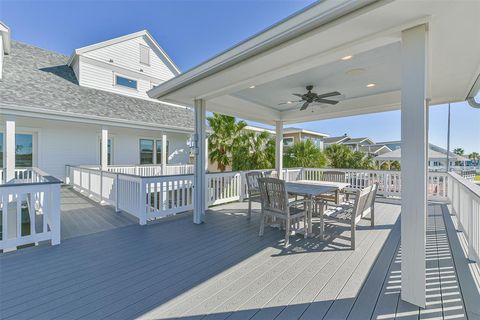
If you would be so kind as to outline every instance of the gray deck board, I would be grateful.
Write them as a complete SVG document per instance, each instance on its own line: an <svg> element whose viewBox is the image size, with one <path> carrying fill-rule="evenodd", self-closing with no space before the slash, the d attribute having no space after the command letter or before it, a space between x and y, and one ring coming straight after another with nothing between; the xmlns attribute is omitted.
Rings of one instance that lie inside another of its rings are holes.
<svg viewBox="0 0 480 320"><path fill-rule="evenodd" d="M207 214L207 223L193 226L190 213L172 220L140 226L127 216L119 215L108 207L98 205L86 198L78 196L67 189L61 191L67 195L61 208L73 208L62 222L69 225L60 246L43 246L28 248L0 256L0 319L227 319L231 320L248 319L376 319L461 318L465 313L475 320L475 305L469 313L470 297L465 300L461 290L469 290L465 273L469 266L457 250L454 231L445 206L429 205L427 259L429 305L424 311L400 300L400 269L401 249L399 244L400 228L399 222L400 206L394 202L377 201L377 224L372 229L367 221L363 221L357 232L357 247L355 251L349 249L349 228L329 223L327 239L322 242L316 237L307 239L292 235L290 248L282 248L283 232L268 227L263 237L258 237L258 214L253 214L251 221L246 220L246 203L234 203L216 207Z"/></svg>

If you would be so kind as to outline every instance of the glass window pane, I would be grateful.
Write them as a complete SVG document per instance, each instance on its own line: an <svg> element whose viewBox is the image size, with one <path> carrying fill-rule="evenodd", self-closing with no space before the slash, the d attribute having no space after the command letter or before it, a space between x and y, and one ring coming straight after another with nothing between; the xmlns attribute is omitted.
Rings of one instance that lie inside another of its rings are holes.
<svg viewBox="0 0 480 320"><path fill-rule="evenodd" d="M153 164L154 140L146 139L140 139L140 164Z"/></svg>
<svg viewBox="0 0 480 320"><path fill-rule="evenodd" d="M156 162L157 164L161 164L162 162L162 140L156 140Z"/></svg>
<svg viewBox="0 0 480 320"><path fill-rule="evenodd" d="M32 167L33 163L33 156L32 152L33 143L33 139L32 135L28 134L16 134L15 137L16 142L15 155L16 153L15 160L15 167Z"/></svg>
<svg viewBox="0 0 480 320"><path fill-rule="evenodd" d="M122 86L128 87L130 88L137 89L137 82L138 81L134 80L119 76L116 76L116 84Z"/></svg>

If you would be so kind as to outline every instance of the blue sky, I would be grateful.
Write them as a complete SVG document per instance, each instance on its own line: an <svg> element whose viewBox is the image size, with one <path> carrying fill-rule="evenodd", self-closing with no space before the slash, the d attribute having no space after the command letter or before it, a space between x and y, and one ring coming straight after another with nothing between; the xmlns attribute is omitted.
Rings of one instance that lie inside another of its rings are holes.
<svg viewBox="0 0 480 320"><path fill-rule="evenodd" d="M179 67L185 71L313 2L296 0L244 0L188 1L182 0L168 1L21 1L0 0L0 19L11 27L13 39L69 55L76 48L144 29L148 29ZM299 124L295 126L327 133L333 135L368 136L377 141L394 140L400 139L400 112L390 112ZM467 153L474 151L480 152L480 110L471 108L465 103L452 104L452 125L451 148L463 147ZM446 147L447 115L447 107L443 105L430 107L430 142Z"/></svg>

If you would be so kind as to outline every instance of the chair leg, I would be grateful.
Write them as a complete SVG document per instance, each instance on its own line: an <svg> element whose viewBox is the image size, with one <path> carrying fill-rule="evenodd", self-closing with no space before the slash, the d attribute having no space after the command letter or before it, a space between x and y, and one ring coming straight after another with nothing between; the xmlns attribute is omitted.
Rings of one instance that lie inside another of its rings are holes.
<svg viewBox="0 0 480 320"><path fill-rule="evenodd" d="M263 236L264 232L265 222L266 218L262 212L260 222L260 227L259 236Z"/></svg>
<svg viewBox="0 0 480 320"><path fill-rule="evenodd" d="M251 210L252 202L250 198L249 197L248 206L248 220L252 219L251 218Z"/></svg>
<svg viewBox="0 0 480 320"><path fill-rule="evenodd" d="M319 203L318 206L319 206L320 224L320 239L323 240L324 240L324 228L325 230L324 221L324 216L323 211L324 213L324 207L322 203Z"/></svg>
<svg viewBox="0 0 480 320"><path fill-rule="evenodd" d="M289 246L290 228L290 221L286 220L285 221L285 242L284 246L287 247Z"/></svg>
<svg viewBox="0 0 480 320"><path fill-rule="evenodd" d="M355 233L356 229L354 221L352 221L351 228L351 249L354 250L355 250Z"/></svg>

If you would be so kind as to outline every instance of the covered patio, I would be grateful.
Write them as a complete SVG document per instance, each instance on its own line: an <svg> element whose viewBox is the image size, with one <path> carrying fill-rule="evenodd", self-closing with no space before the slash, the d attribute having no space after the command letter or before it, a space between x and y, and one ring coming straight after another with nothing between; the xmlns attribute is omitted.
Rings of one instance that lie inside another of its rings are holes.
<svg viewBox="0 0 480 320"><path fill-rule="evenodd" d="M473 1L446 2L440 1L345 1L318 2L196 67L149 91L151 97L182 104L194 103L196 120L196 163L194 186L194 209L193 218L195 225L205 222L206 201L205 146L206 130L205 118L207 110L274 125L276 129L276 171L282 176L282 128L287 124L401 109L402 170L401 231L401 300L423 308L427 308L429 270L425 268L425 260L429 253L427 215L428 105L467 100L475 96L479 87L480 43L469 40L476 38L480 23L476 15L480 8L480 3ZM312 90L320 95L331 92L340 92L339 96L332 97L338 104L313 103L305 110L298 110L308 101L307 86L313 86Z"/></svg>

